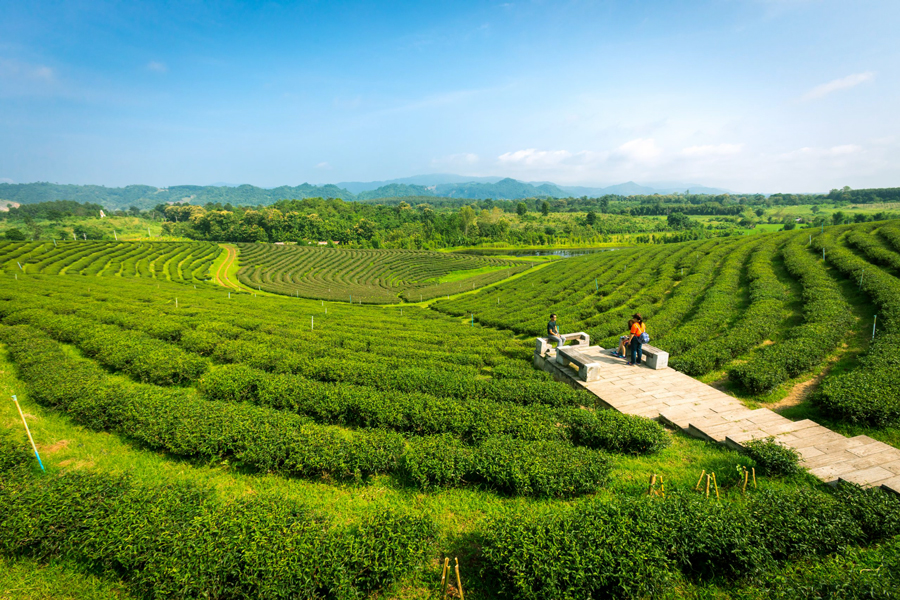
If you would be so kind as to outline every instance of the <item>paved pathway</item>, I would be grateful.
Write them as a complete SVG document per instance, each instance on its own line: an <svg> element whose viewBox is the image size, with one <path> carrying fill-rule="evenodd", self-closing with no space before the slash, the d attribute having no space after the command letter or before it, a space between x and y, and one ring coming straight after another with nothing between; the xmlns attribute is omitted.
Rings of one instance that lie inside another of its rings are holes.
<svg viewBox="0 0 900 600"><path fill-rule="evenodd" d="M602 364L600 379L589 383L579 380L575 369L555 364L555 350L550 350L546 356L535 356L535 366L551 372L558 379L591 392L605 404L621 412L649 417L679 428L696 437L721 443L737 448L750 439L773 436L779 441L796 449L801 455L801 464L825 482L833 483L842 480L865 486L881 486L900 495L900 450L864 435L848 438L810 420L792 421L768 409L749 410L737 399L670 368L653 370L643 366L630 367L598 346L578 349Z"/></svg>

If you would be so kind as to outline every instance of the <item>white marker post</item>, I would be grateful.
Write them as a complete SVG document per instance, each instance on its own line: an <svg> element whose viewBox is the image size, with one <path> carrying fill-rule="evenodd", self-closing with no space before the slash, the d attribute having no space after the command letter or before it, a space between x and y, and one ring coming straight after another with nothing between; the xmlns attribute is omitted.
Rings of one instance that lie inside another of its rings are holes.
<svg viewBox="0 0 900 600"><path fill-rule="evenodd" d="M57 247L57 243L55 239L56 238L53 238L54 246Z"/></svg>
<svg viewBox="0 0 900 600"><path fill-rule="evenodd" d="M23 412L18 402L17 398L14 394L12 398L16 405L19 413L21 417L29 440L32 446L33 450L38 462L42 472L46 472L44 468L37 449L29 429Z"/></svg>
<svg viewBox="0 0 900 600"><path fill-rule="evenodd" d="M175 307L178 308L178 300L179 299L175 298Z"/></svg>
<svg viewBox="0 0 900 600"><path fill-rule="evenodd" d="M229 290L228 295L229 300L231 297L231 293Z"/></svg>
<svg viewBox="0 0 900 600"><path fill-rule="evenodd" d="M872 338L874 341L876 327L877 321L877 313L874 317L873 324L873 329Z"/></svg>
<svg viewBox="0 0 900 600"><path fill-rule="evenodd" d="M148 226L148 238L152 238L152 235L150 231L150 229Z"/></svg>
<svg viewBox="0 0 900 600"><path fill-rule="evenodd" d="M314 316L311 316L311 331L315 330L314 329Z"/></svg>
<svg viewBox="0 0 900 600"><path fill-rule="evenodd" d="M115 230L114 231L115 240L117 241L117 234Z"/></svg>

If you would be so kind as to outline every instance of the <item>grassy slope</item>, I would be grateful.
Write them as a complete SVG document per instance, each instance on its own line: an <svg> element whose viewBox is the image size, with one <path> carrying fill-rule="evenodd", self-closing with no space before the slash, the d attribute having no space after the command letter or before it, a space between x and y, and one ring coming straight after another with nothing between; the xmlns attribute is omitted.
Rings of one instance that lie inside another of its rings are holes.
<svg viewBox="0 0 900 600"><path fill-rule="evenodd" d="M383 476L361 484L336 484L332 482L289 479L273 475L244 473L224 462L212 463L181 460L164 454L145 450L121 436L88 430L71 422L69 418L30 400L7 357L5 349L0 346L0 395L7 399L14 393L18 395L49 475L71 469L86 469L107 473L129 473L139 481L150 483L187 481L211 487L225 499L254 494L294 499L332 514L339 520L352 521L374 506L425 507L435 518L441 532L431 567L391 592L389 598L425 598L440 577L437 561L438 554L465 557L471 552L471 534L485 517L511 506L544 504L558 502L505 497L478 489L447 489L426 493L405 487L391 477ZM615 457L613 474L609 487L600 494L643 494L650 474L662 474L668 489L693 487L701 470L718 473L723 494L736 493L737 465L745 460L735 453L679 434L673 434L673 446L652 457ZM118 597L118 587L83 576L67 567L36 568L31 561L13 561L8 573L0 577L0 589L16 586L34 590L33 598L56 597L58 593L71 589L74 597ZM21 432L21 422L12 401L0 403L0 426ZM479 593L479 582L464 572L464 580L475 598L488 596ZM819 485L808 478L787 485ZM786 485L761 479L761 485Z"/></svg>

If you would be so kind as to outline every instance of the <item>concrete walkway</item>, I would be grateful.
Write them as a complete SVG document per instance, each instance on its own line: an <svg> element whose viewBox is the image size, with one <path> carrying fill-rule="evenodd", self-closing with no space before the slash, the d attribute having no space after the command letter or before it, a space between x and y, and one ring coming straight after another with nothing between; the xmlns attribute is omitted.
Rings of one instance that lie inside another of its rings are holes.
<svg viewBox="0 0 900 600"><path fill-rule="evenodd" d="M814 475L826 482L848 481L863 486L881 486L900 495L900 450L864 435L848 438L810 420L792 421L768 409L749 410L739 400L668 367L659 370L629 366L598 346L580 347L582 353L602 364L599 380L588 383L579 380L575 368L559 366L555 361L555 349L542 356L535 352L534 366L552 373L556 379L586 390L598 397L602 403L621 412L652 418L681 429L695 437L724 444L737 449L748 440L773 436L780 442L797 450L801 456L801 464Z"/></svg>

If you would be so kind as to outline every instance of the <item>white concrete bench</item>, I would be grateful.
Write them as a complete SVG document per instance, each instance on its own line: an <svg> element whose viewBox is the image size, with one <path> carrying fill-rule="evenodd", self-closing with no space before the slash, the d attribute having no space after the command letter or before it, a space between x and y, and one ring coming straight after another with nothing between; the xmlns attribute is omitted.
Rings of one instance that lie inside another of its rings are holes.
<svg viewBox="0 0 900 600"><path fill-rule="evenodd" d="M587 333L581 332L576 332L578 333L561 334L561 338L568 342L572 340L576 340L576 343L571 347L586 347L590 345L590 337ZM553 343L547 338L538 337L536 340L535 354L539 356L544 356L553 347Z"/></svg>
<svg viewBox="0 0 900 600"><path fill-rule="evenodd" d="M648 344L642 344L643 363L648 367L656 370L665 368L668 363L668 353Z"/></svg>
<svg viewBox="0 0 900 600"><path fill-rule="evenodd" d="M579 377L582 381L589 382L599 379L601 364L598 362L577 350L578 346L571 347L564 347L557 353L556 362L561 365L566 366L573 364L578 367Z"/></svg>

